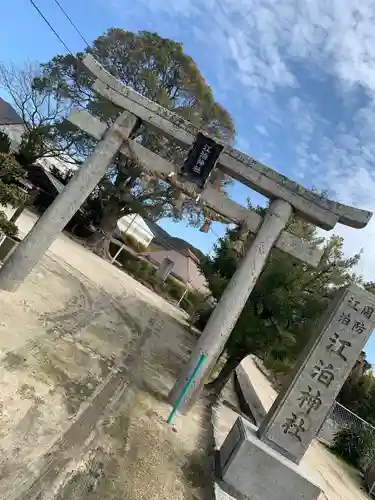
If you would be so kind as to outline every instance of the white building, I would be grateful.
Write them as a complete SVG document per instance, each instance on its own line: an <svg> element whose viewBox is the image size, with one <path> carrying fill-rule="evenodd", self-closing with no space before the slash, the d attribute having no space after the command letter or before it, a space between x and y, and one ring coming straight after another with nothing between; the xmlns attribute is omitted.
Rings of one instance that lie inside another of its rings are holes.
<svg viewBox="0 0 375 500"><path fill-rule="evenodd" d="M137 214L132 214L122 217L117 223L118 229L124 234L131 236L145 247L148 247L154 237L153 233L141 216Z"/></svg>
<svg viewBox="0 0 375 500"><path fill-rule="evenodd" d="M22 136L24 132L24 123L22 119L13 108L12 106L1 98L0 99L0 132L7 134L10 140L10 146L13 151L17 151L22 139Z"/></svg>
<svg viewBox="0 0 375 500"><path fill-rule="evenodd" d="M17 151L21 143L23 134L25 130L24 123L22 119L10 104L1 98L0 99L0 132L7 134L10 140L10 146L13 151ZM73 162L69 162L68 156L65 161L62 159L54 157L44 157L37 160L37 163L47 170L50 170L54 167L61 171L62 174L66 174L69 171L78 169L77 167Z"/></svg>

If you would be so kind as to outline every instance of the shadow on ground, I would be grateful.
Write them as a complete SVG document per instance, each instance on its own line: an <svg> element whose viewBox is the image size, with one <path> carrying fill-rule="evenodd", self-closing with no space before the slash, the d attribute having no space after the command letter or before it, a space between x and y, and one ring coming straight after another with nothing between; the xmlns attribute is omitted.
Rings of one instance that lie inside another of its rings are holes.
<svg viewBox="0 0 375 500"><path fill-rule="evenodd" d="M171 409L166 403L166 397L196 340L175 318L143 300L136 289L114 286L105 288L93 282L65 263L50 258L45 260L15 298L0 292L1 327L9 334L0 346L2 356L0 405L3 410L0 417L0 497L15 500L55 498L61 500L88 499L167 500L212 498L212 441L208 405L202 400L188 417L177 417L171 427L165 423Z"/></svg>

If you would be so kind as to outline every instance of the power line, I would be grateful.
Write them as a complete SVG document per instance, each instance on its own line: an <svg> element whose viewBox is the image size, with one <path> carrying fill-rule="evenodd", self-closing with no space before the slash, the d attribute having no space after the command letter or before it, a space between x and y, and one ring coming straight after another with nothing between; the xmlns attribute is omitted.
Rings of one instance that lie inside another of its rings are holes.
<svg viewBox="0 0 375 500"><path fill-rule="evenodd" d="M71 56L74 58L77 64L77 71L85 71L85 68L81 60L77 58L69 48L62 38L58 33L53 27L52 25L36 4L34 0L29 0L32 5L36 10L41 17L46 23ZM71 24L72 24L79 34L79 35L86 44L89 45L85 39L71 19L68 15L64 10L57 0L55 1L68 19ZM101 82L112 90L118 92L115 88L114 88L108 83L104 81L99 77L95 76Z"/></svg>
<svg viewBox="0 0 375 500"><path fill-rule="evenodd" d="M33 0L29 0L33 7L55 35L68 52L76 59L77 63L83 63L78 59L77 59L73 53L58 33L53 27L52 25ZM76 25L71 18L67 13L58 0L54 0L55 2L69 22L86 45L89 46L89 44ZM172 245L168 241L168 245L171 250L180 251ZM113 90L117 92L117 90L113 88L105 82L99 78L98 79L107 86L108 86ZM210 229L218 239L220 236L216 234L214 230L210 226ZM167 243L164 239L159 236L160 239Z"/></svg>
<svg viewBox="0 0 375 500"><path fill-rule="evenodd" d="M32 5L38 13L58 39L60 42L71 55L72 53L72 52L51 24L33 0L29 0Z"/></svg>
<svg viewBox="0 0 375 500"><path fill-rule="evenodd" d="M210 226L209 230L213 232L212 233L219 239L223 237L221 236L220 236L213 230L211 226Z"/></svg>
<svg viewBox="0 0 375 500"><path fill-rule="evenodd" d="M57 5L63 13L64 15L72 26L83 41L86 45L87 46L89 46L89 44L81 32L71 18L67 13L58 0L54 0Z"/></svg>

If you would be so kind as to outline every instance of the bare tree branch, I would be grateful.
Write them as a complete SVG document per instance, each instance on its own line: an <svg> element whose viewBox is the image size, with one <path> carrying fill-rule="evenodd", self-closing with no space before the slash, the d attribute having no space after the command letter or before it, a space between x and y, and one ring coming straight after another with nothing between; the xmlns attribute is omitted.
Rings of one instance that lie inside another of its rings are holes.
<svg viewBox="0 0 375 500"><path fill-rule="evenodd" d="M19 154L26 156L26 161L32 163L42 157L54 157L69 161L68 157L75 154L75 141L63 138L56 133L58 126L64 121L70 110L72 104L58 97L53 97L49 93L39 91L35 83L41 76L39 64L27 62L21 68L13 64L0 63L0 86L11 98L12 103L22 119L25 131L21 141ZM70 163L75 163L73 158Z"/></svg>

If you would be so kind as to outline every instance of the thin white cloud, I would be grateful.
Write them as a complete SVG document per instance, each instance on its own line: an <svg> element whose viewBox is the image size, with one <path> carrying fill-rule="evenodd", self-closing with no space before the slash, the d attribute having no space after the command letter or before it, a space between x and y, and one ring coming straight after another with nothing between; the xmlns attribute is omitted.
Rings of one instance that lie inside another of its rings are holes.
<svg viewBox="0 0 375 500"><path fill-rule="evenodd" d="M328 189L337 200L375 211L375 29L375 3L368 0L357 2L344 2L340 0L317 0L310 2L299 0L211 0L204 2L200 0L139 0L136 8L148 9L154 18L161 19L164 15L170 25L171 17L181 24L187 24L201 51L210 55L211 72L216 71L215 95L219 99L233 95L233 88L238 89L238 99L250 107L259 109L262 118L252 115L255 130L261 135L271 137L270 127L282 135L288 125L288 139L294 141L290 146L297 158L295 165L281 165L282 158L270 158L273 168L287 168L295 178L306 184ZM340 123L328 123L326 116L300 92L301 83L293 65L297 62L317 70L313 78L324 80L327 76L336 86L336 93L342 97L342 106L348 106L357 88L364 87L368 102L361 102L359 109ZM337 230L346 237L346 249L349 254L364 248L362 266L366 278L375 279L375 253L372 248L375 237L375 219L365 230L352 230L341 227ZM276 94L286 92L282 111ZM111 0L120 13L123 4L122 0ZM242 137L241 144L251 144L251 138ZM271 153L265 149L264 156Z"/></svg>
<svg viewBox="0 0 375 500"><path fill-rule="evenodd" d="M266 137L270 136L265 126L261 125L255 125L255 129L262 135Z"/></svg>
<svg viewBox="0 0 375 500"><path fill-rule="evenodd" d="M288 66L285 56L313 59L327 70L340 77L342 81L352 85L360 83L371 89L375 89L375 32L373 28L375 19L375 4L369 0L351 3L340 0L317 0L313 3L300 0L211 0L203 3L199 0L141 0L136 4L146 7L156 16L160 16L163 12L169 16L188 18L193 21L191 28L201 26L207 42L214 41L226 56L230 55L240 70L239 78L255 75L268 86L281 85L289 85L295 82L295 77ZM124 12L122 0L112 0L110 6Z"/></svg>

